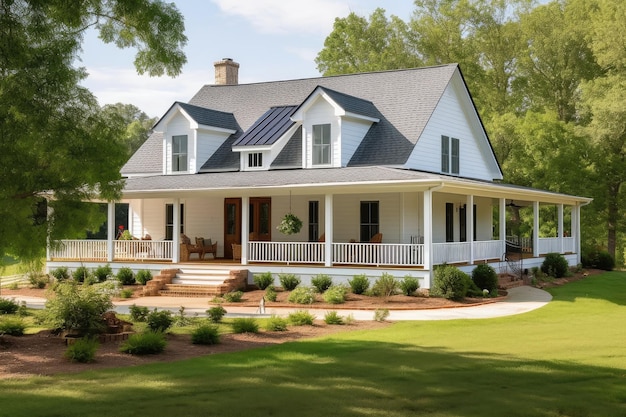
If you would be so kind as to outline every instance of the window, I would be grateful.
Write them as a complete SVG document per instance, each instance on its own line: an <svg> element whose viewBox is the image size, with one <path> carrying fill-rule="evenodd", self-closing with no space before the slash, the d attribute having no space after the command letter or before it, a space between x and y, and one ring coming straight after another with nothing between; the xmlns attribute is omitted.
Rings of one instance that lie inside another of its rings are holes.
<svg viewBox="0 0 626 417"><path fill-rule="evenodd" d="M362 201L360 208L360 242L369 242L372 237L379 232L379 201Z"/></svg>
<svg viewBox="0 0 626 417"><path fill-rule="evenodd" d="M248 155L248 167L261 167L263 166L262 157L262 153L251 153L249 154Z"/></svg>
<svg viewBox="0 0 626 417"><path fill-rule="evenodd" d="M319 201L309 201L309 234L308 238L310 242L316 242L319 238Z"/></svg>
<svg viewBox="0 0 626 417"><path fill-rule="evenodd" d="M451 138L447 136L441 136L441 171L444 173L459 174L460 170L460 143L459 139L455 138Z"/></svg>
<svg viewBox="0 0 626 417"><path fill-rule="evenodd" d="M187 165L187 156L188 152L187 135L176 135L172 137L172 172L182 172L188 170Z"/></svg>
<svg viewBox="0 0 626 417"><path fill-rule="evenodd" d="M173 240L174 225L174 221L173 204L166 204L166 227L165 240ZM180 213L179 211L180 219L180 234L184 233L184 204L180 204Z"/></svg>
<svg viewBox="0 0 626 417"><path fill-rule="evenodd" d="M446 203L445 215L446 221L446 242L454 242L454 207L453 203Z"/></svg>
<svg viewBox="0 0 626 417"><path fill-rule="evenodd" d="M313 137L312 152L312 161L313 165L327 165L331 163L331 149L330 128L330 124L324 124L320 125L313 125L312 128Z"/></svg>

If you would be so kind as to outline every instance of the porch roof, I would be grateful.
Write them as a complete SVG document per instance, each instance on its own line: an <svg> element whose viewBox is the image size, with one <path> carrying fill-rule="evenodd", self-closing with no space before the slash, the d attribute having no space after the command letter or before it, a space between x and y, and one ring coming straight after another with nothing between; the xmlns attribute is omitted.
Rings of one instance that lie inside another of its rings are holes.
<svg viewBox="0 0 626 417"><path fill-rule="evenodd" d="M440 192L488 197L572 205L590 203L592 199L513 185L468 179L427 172L403 169L385 166L316 169L298 169L243 172L228 172L181 175L154 176L126 178L123 193L125 198L165 198L198 196L207 194L257 196L272 194L277 195L292 193L296 195L335 193L345 194L350 193L376 192L380 193L420 191L435 189Z"/></svg>

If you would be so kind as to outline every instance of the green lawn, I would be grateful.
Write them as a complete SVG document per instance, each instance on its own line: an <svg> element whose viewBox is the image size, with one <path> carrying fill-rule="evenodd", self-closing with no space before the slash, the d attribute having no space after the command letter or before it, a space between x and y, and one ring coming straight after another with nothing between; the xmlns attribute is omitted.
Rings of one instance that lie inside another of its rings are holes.
<svg viewBox="0 0 626 417"><path fill-rule="evenodd" d="M554 299L548 306L527 314L498 319L398 323L384 330L352 333L232 354L217 355L171 364L161 364L71 375L0 381L0 416L379 416L600 416L626 416L626 273L611 272L553 290Z"/></svg>

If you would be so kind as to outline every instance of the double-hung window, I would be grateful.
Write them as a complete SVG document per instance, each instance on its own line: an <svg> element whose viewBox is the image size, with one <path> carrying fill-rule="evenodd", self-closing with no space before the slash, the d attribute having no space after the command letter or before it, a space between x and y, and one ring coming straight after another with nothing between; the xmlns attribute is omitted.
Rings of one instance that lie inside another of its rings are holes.
<svg viewBox="0 0 626 417"><path fill-rule="evenodd" d="M460 143L459 139L446 136L441 136L441 173L449 173L457 175L460 173Z"/></svg>
<svg viewBox="0 0 626 417"><path fill-rule="evenodd" d="M312 165L327 165L331 164L331 134L330 124L322 124L320 125L313 125L312 128L313 139L312 148Z"/></svg>
<svg viewBox="0 0 626 417"><path fill-rule="evenodd" d="M360 242L368 242L375 234L379 233L379 201L361 201L360 206Z"/></svg>
<svg viewBox="0 0 626 417"><path fill-rule="evenodd" d="M176 135L172 137L172 172L183 172L188 170L187 166L188 154L188 144L187 135Z"/></svg>

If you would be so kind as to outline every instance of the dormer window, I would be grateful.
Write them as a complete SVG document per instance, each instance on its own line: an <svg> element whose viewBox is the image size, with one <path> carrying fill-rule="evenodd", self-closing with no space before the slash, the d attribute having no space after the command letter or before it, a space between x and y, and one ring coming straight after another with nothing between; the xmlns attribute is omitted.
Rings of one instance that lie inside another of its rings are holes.
<svg viewBox="0 0 626 417"><path fill-rule="evenodd" d="M330 124L312 125L313 140L312 147L313 165L327 165L331 164L331 134Z"/></svg>
<svg viewBox="0 0 626 417"><path fill-rule="evenodd" d="M253 168L253 167L257 167L259 168L263 166L263 161L262 156L264 155L260 152L256 153L252 153L248 154L248 167Z"/></svg>
<svg viewBox="0 0 626 417"><path fill-rule="evenodd" d="M188 139L187 135L176 135L172 137L172 172L186 172L188 169Z"/></svg>

